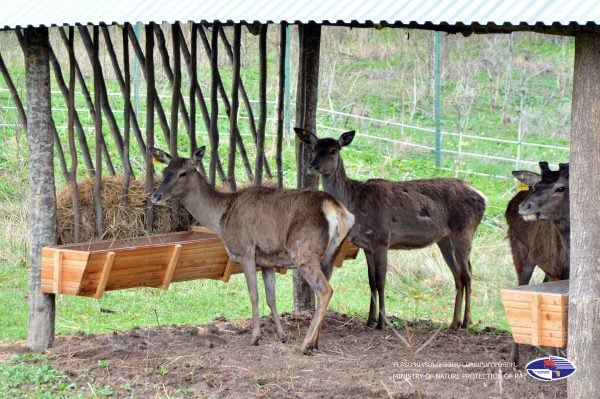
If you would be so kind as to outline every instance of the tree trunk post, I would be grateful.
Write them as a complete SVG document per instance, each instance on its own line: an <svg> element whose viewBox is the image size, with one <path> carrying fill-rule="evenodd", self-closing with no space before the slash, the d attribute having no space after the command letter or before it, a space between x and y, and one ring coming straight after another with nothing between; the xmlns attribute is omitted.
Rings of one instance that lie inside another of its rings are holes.
<svg viewBox="0 0 600 399"><path fill-rule="evenodd" d="M311 23L298 26L299 34L299 58L296 109L296 126L315 132L316 128L316 117L318 97L320 41L321 37L321 25ZM311 153L305 144L296 139L297 183L297 188L318 188L318 176L307 175L305 167L310 163ZM295 311L313 310L315 305L315 298L309 286L297 270L293 273L294 301L294 307Z"/></svg>
<svg viewBox="0 0 600 399"><path fill-rule="evenodd" d="M590 392L597 392L600 388L600 335L597 330L600 323L600 261L600 214L598 210L598 200L600 196L600 186L597 179L600 174L600 96L600 75L597 68L600 63L600 34L594 33L577 34L575 41L575 57L572 108L571 150L570 161L570 202L571 236L568 341L568 356L577 368L577 372L568 379L568 398L573 399L590 397Z"/></svg>
<svg viewBox="0 0 600 399"><path fill-rule="evenodd" d="M53 151L54 139L51 122L49 54L49 41L47 28L26 28L24 38L24 49L26 72L27 125L27 133L29 156L29 208L29 227L31 238L29 254L30 270L29 301L29 324L27 345L32 351L41 352L53 345L55 328L55 295L41 293L41 247L56 244L56 223L57 217L54 176Z"/></svg>

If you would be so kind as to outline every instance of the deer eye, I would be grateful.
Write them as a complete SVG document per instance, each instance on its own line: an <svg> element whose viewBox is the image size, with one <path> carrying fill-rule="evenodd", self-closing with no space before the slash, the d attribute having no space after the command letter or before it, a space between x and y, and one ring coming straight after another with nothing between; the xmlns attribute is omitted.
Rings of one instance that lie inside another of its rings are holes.
<svg viewBox="0 0 600 399"><path fill-rule="evenodd" d="M186 176L187 172L185 171L181 172L178 176L178 178L181 178Z"/></svg>
<svg viewBox="0 0 600 399"><path fill-rule="evenodd" d="M567 187L562 186L561 187L557 187L555 191L558 192L565 192L566 188Z"/></svg>
<svg viewBox="0 0 600 399"><path fill-rule="evenodd" d="M333 155L336 154L337 150L338 149L333 148L329 151L329 155Z"/></svg>

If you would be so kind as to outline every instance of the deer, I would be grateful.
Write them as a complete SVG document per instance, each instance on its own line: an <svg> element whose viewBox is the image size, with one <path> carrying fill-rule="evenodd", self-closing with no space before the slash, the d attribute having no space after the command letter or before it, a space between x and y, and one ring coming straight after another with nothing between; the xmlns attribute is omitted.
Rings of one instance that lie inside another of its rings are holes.
<svg viewBox="0 0 600 399"><path fill-rule="evenodd" d="M568 164L559 164L559 171L552 171L546 162L542 160L539 164L541 174L530 171L512 171L513 176L527 186L527 190L520 191L509 201L505 215L508 227L508 236L514 265L517 276L519 286L529 284L536 265L545 273L544 282L568 279L569 275L570 233L568 187ZM515 367L519 367L519 344L513 343L510 358Z"/></svg>
<svg viewBox="0 0 600 399"><path fill-rule="evenodd" d="M344 132L339 138L319 138L312 132L296 127L295 131L299 139L311 148L312 158L306 172L321 175L324 191L330 193L343 204L355 215L355 223L348 237L354 244L363 249L366 257L371 295L367 326L385 329L385 284L388 265L388 249L417 249L437 244L453 276L456 290L453 316L450 329L466 328L472 323L470 309L472 267L470 260L470 254L476 230L484 215L486 204L485 196L462 180L454 178L440 178L404 181L393 181L382 179L370 179L366 181L353 180L347 177L340 151L354 140L355 131ZM464 317L461 321L461 314L463 298L465 303ZM380 308L376 322L377 304Z"/></svg>
<svg viewBox="0 0 600 399"><path fill-rule="evenodd" d="M242 265L252 306L252 331L251 344L256 346L261 338L258 305L257 276L256 266L261 267L267 303L280 340L284 343L287 338L278 316L275 298L275 267L296 267L316 295L317 306L301 347L302 353L307 354L318 348L318 341L321 325L333 291L323 270L330 270L342 243L354 223L354 216L340 203L329 194L317 191L280 189L254 186L235 192L218 192L197 169L205 152L204 146L194 151L191 159L174 157L157 148L149 148L155 160L167 165L163 172L163 180L150 197L154 205L164 205L168 202L179 201L197 221L219 235L230 258Z"/></svg>

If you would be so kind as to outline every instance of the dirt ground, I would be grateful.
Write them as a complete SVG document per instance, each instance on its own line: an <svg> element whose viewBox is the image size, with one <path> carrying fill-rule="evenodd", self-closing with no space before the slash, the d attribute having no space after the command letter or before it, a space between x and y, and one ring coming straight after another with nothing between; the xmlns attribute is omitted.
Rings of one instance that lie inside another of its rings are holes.
<svg viewBox="0 0 600 399"><path fill-rule="evenodd" d="M90 386L132 387L128 392L117 389L119 397L154 398L178 397L187 398L381 398L566 398L566 381L538 382L507 363L512 341L508 334L487 328L483 332L453 331L438 328L425 321L405 323L393 319L395 325L405 325L395 331L389 328L384 332L367 328L362 320L335 313L327 313L320 336L319 350L308 356L300 354L299 348L310 321L311 313L283 314L283 321L288 337L287 343L278 342L271 318L261 318L262 338L260 346L250 346L250 320L235 321L219 320L200 326L173 326L126 331L103 335L80 335L58 336L50 352L53 366L75 379L83 391L90 392ZM520 357L524 363L546 354L535 348L523 345ZM13 346L11 350L18 351L23 347Z"/></svg>

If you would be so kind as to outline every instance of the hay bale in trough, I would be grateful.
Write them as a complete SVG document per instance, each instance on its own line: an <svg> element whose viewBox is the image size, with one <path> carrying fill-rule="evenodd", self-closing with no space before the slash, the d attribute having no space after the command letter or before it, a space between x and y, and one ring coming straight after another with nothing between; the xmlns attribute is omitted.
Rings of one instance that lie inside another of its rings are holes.
<svg viewBox="0 0 600 399"><path fill-rule="evenodd" d="M102 190L101 194L103 210L104 232L101 238L95 238L95 213L92 194L94 183L94 178L89 178L78 182L78 198L81 215L81 224L80 229L82 242L98 240L121 239L153 234L168 233L173 231L171 214L173 209L163 206L154 208L154 231L150 232L146 231L146 211L148 195L145 189L145 180L131 180L128 198L128 205L122 205L122 193L123 181L122 177L112 176L102 178ZM74 218L70 186L66 186L57 193L57 241L59 245L73 243L73 222ZM179 228L174 230L185 230L189 228L193 219L186 210L180 207L179 214ZM156 179L154 183L154 189L159 184L160 180Z"/></svg>

